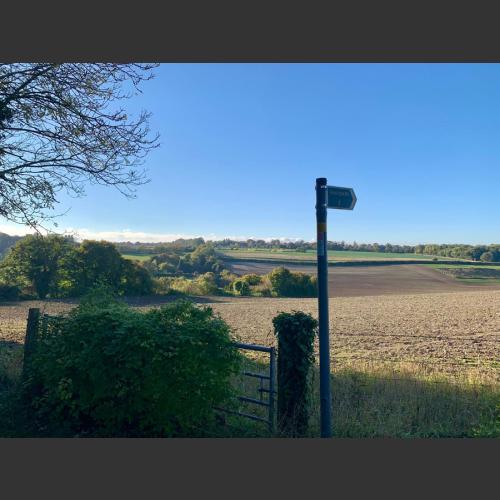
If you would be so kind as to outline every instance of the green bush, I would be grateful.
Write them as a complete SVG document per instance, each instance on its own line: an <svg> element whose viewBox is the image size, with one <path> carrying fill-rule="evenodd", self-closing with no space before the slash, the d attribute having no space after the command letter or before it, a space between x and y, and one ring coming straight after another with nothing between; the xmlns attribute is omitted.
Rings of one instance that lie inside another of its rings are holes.
<svg viewBox="0 0 500 500"><path fill-rule="evenodd" d="M221 272L224 268L223 262L219 259L215 250L211 244L207 243L198 246L194 251L181 257L178 266L179 270L185 273L206 273L208 272L217 273Z"/></svg>
<svg viewBox="0 0 500 500"><path fill-rule="evenodd" d="M151 277L147 269L139 263L123 258L115 246L111 242L85 240L64 258L60 261L59 282L60 294L64 296L77 296L87 293L97 286L104 285L110 287L117 293L121 295L147 295L152 293L153 287Z"/></svg>
<svg viewBox="0 0 500 500"><path fill-rule="evenodd" d="M0 283L0 301L14 301L19 300L21 292L20 288L17 286L4 283Z"/></svg>
<svg viewBox="0 0 500 500"><path fill-rule="evenodd" d="M262 277L256 274L247 274L241 277L241 279L245 281L248 285L253 286L259 285L263 282Z"/></svg>
<svg viewBox="0 0 500 500"><path fill-rule="evenodd" d="M233 283L233 291L238 295L244 296L248 296L251 295L251 292L249 283L243 279L239 278L241 279L236 279Z"/></svg>
<svg viewBox="0 0 500 500"><path fill-rule="evenodd" d="M126 295L149 295L153 293L154 287L153 281L151 276L147 269L138 263L130 260L123 259L122 266L122 275L119 290Z"/></svg>
<svg viewBox="0 0 500 500"><path fill-rule="evenodd" d="M261 277L261 283L252 287L252 294L256 296L267 297L272 297L273 293L272 292L272 286L268 275L266 275Z"/></svg>
<svg viewBox="0 0 500 500"><path fill-rule="evenodd" d="M234 281L239 278L239 276L227 270L223 270L222 272L217 275L216 274L217 280L217 282L219 286L226 289L226 291L231 291L233 281Z"/></svg>
<svg viewBox="0 0 500 500"><path fill-rule="evenodd" d="M494 257L493 252L487 251L488 252L484 252L480 257L480 260L483 262L492 262L494 261Z"/></svg>
<svg viewBox="0 0 500 500"><path fill-rule="evenodd" d="M256 296L263 297L272 297L272 293L269 287L267 287L263 285L255 287L254 291L254 295Z"/></svg>
<svg viewBox="0 0 500 500"><path fill-rule="evenodd" d="M49 295L53 297L58 295L58 283L61 278L61 264L73 251L75 244L72 239L58 235L41 236L37 234L27 236L19 240L11 249L0 265L3 281L14 285L18 285L22 288L27 287L37 294L37 298L44 299Z"/></svg>
<svg viewBox="0 0 500 500"><path fill-rule="evenodd" d="M180 436L203 435L214 420L213 406L222 404L231 396L230 379L238 369L240 356L233 345L229 326L208 308L199 308L186 301L177 301L169 305L143 313L132 309L101 294L85 300L64 319L50 321L48 328L42 329L33 359L28 386L35 390L32 400L39 420L66 433L95 436Z"/></svg>
<svg viewBox="0 0 500 500"><path fill-rule="evenodd" d="M224 289L225 292L242 296L249 296L253 295L258 296L271 296L269 288L269 282L262 277L256 274L249 274L240 276L224 271L221 274L221 279L219 281L223 283Z"/></svg>
<svg viewBox="0 0 500 500"><path fill-rule="evenodd" d="M214 273L205 273L193 279L189 279L182 277L174 278L170 279L170 287L172 290L190 295L216 295L220 293Z"/></svg>
<svg viewBox="0 0 500 500"><path fill-rule="evenodd" d="M219 292L216 280L215 274L212 272L208 272L201 275L194 280L195 284L200 288L201 295L211 295L218 294Z"/></svg>
<svg viewBox="0 0 500 500"><path fill-rule="evenodd" d="M159 295L168 295L175 291L172 288L172 278L164 277L153 278L153 293Z"/></svg>
<svg viewBox="0 0 500 500"><path fill-rule="evenodd" d="M316 277L301 273L295 273L290 271L284 267L278 267L269 273L267 276L270 282L273 295L284 297L313 297L317 296L317 282Z"/></svg>

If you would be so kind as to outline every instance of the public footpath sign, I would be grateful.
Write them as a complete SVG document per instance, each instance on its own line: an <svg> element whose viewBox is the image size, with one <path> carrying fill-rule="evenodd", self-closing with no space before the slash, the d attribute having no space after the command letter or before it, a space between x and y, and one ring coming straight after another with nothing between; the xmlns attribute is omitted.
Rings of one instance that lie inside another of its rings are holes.
<svg viewBox="0 0 500 500"><path fill-rule="evenodd" d="M328 280L327 233L327 208L353 210L357 200L352 188L327 186L327 178L316 178L316 208L317 230L317 265L318 287L319 335L320 375L320 402L321 424L321 437L327 438L332 436L331 416L330 361L329 338Z"/></svg>
<svg viewBox="0 0 500 500"><path fill-rule="evenodd" d="M352 188L348 188L332 186L327 186L327 202L328 208L349 210L353 209L355 205L357 200L354 192Z"/></svg>

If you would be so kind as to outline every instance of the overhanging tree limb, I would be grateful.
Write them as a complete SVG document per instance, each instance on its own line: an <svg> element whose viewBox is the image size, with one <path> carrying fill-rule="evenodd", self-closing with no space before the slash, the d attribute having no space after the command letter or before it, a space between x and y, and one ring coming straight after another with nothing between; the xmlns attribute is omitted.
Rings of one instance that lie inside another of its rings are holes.
<svg viewBox="0 0 500 500"><path fill-rule="evenodd" d="M136 188L147 181L142 165L149 151L158 146L158 135L151 134L148 125L150 113L143 111L134 119L130 119L118 103L138 92L141 83L151 78L155 64L27 64L0 64L0 215L11 221L36 227L51 216L47 215L57 205L57 193L64 189L71 195L82 196L86 182L117 187L125 196L133 196Z"/></svg>

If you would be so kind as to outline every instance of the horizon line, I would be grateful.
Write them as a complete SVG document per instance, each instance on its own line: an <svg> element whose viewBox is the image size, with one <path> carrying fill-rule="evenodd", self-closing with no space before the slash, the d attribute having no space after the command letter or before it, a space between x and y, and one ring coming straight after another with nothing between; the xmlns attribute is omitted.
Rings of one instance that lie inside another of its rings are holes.
<svg viewBox="0 0 500 500"><path fill-rule="evenodd" d="M251 240L255 241L260 240L264 241L268 243L274 240L278 240L282 243L296 243L301 241L305 243L315 243L315 239L281 236L266 237L248 236L239 235L239 236L230 235L222 236L212 233L195 235L183 233L158 233L135 231L129 229L125 229L118 231L95 231L84 228L72 228L70 227L63 230L56 231L52 231L45 230L45 233L52 233L71 236L78 240L103 240L115 243L168 243L180 239L188 239L203 238L204 241L221 241L225 239L241 242ZM343 241L348 244L356 243L359 244L387 244L403 246L411 246L435 244L440 245L460 245L483 246L496 245L500 243L459 243L455 242L447 243L426 242L412 243L401 243L389 242L352 240L352 242L347 240L327 240L338 242ZM0 231L11 236L22 236L35 233L35 231L26 227L8 226L0 224Z"/></svg>

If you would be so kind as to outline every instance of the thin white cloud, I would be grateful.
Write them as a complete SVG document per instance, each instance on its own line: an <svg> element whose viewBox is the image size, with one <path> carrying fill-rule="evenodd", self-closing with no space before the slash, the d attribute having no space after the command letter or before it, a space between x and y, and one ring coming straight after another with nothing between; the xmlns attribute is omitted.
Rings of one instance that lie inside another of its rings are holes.
<svg viewBox="0 0 500 500"><path fill-rule="evenodd" d="M292 242L299 241L301 238L291 238L282 236L270 237L266 237L234 235L217 235L213 233L205 234L169 233L158 233L135 231L129 229L102 231L97 231L86 228L59 228L56 233L73 235L78 240L90 239L95 240L104 240L112 242L138 242L149 243L170 242L180 238L187 239L201 237L206 241L210 241L221 240L226 238L237 241L245 241L249 239L269 241L276 239L285 242ZM9 225L0 225L0 231L12 235L24 235L35 231L23 226Z"/></svg>
<svg viewBox="0 0 500 500"><path fill-rule="evenodd" d="M153 243L174 241L181 238L186 239L201 237L206 241L221 240L227 238L238 241L245 241L249 239L261 239L265 241L269 241L273 239L278 239L282 241L299 241L301 238L291 238L280 236L263 238L255 236L229 235L217 235L213 233L205 234L171 233L155 233L135 231L127 229L116 231L95 231L84 228L74 229L69 227L66 232L74 235L76 239L101 239L113 242L122 242L126 241L135 242L148 242Z"/></svg>

